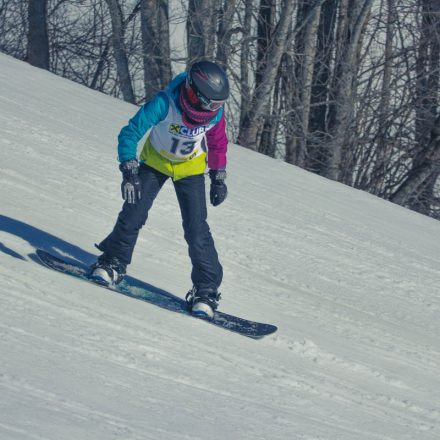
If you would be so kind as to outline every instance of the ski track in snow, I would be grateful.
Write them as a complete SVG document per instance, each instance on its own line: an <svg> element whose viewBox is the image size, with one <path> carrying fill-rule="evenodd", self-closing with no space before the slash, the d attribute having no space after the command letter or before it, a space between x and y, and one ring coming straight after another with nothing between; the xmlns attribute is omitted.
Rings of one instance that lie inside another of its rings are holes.
<svg viewBox="0 0 440 440"><path fill-rule="evenodd" d="M278 325L279 332L258 342L70 278L38 265L32 255L38 245L88 263L97 255L92 245L110 232L121 205L115 143L119 130L136 108L0 54L0 438L5 440L116 439L127 440L168 439L432 440L440 438L439 320L440 302L440 223L368 195L233 145L229 146L228 200L221 207L209 209L209 221L225 271L222 311ZM182 297L190 285L190 266L173 186L168 182L159 196L139 240L129 274Z"/></svg>

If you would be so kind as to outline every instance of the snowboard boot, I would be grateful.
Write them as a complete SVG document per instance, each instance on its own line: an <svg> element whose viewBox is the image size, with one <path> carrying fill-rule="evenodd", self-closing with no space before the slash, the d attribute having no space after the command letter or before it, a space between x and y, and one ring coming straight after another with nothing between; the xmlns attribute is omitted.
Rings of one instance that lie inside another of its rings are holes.
<svg viewBox="0 0 440 440"><path fill-rule="evenodd" d="M89 278L96 283L101 284L106 286L110 286L118 284L122 281L126 273L126 265L120 261L117 257L109 257L104 254L99 257L98 258L97 262L92 265L90 269Z"/></svg>
<svg viewBox="0 0 440 440"><path fill-rule="evenodd" d="M214 313L218 306L218 302L221 296L215 288L198 288L195 286L186 294L186 299L189 308L192 314L198 317L207 319L211 319L214 317Z"/></svg>

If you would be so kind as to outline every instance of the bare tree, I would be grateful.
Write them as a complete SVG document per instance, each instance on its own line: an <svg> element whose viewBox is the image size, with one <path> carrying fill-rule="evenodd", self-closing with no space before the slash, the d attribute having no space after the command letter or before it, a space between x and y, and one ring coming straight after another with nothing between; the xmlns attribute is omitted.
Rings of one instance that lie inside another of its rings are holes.
<svg viewBox="0 0 440 440"><path fill-rule="evenodd" d="M276 0L260 0L257 21L257 39L256 56L255 89L259 88L263 81L263 77L267 64L268 48L270 45L275 26L276 14ZM267 101L266 106L263 112L262 127L259 134L259 140L257 150L268 155L273 155L272 132L273 132L275 120L273 112L274 108L272 102L276 95L272 94L271 98Z"/></svg>
<svg viewBox="0 0 440 440"><path fill-rule="evenodd" d="M396 9L395 0L386 0L387 8L387 14L383 70L380 102L378 110L377 147L377 152L375 155L374 166L371 175L369 190L376 194L384 194L387 184L386 179L388 166L388 162L390 155L390 148L392 148L392 142L390 142L390 132L391 96L393 61L393 49L392 45L396 26Z"/></svg>
<svg viewBox="0 0 440 440"><path fill-rule="evenodd" d="M98 87L98 82L103 74L105 67L109 65L109 56L111 44L111 36L107 36L102 33L100 35L96 35L99 54L91 81L89 87L93 89L97 89L102 91L102 86ZM127 27L135 18L140 10L140 6L141 0L138 0L133 9L123 24L124 34ZM96 17L94 20L95 33L99 27L104 27L100 18L100 14L95 6L94 14Z"/></svg>
<svg viewBox="0 0 440 440"><path fill-rule="evenodd" d="M29 21L28 30L27 61L34 66L48 70L50 66L49 53L49 44L47 26L47 0L29 0L28 9L28 19Z"/></svg>
<svg viewBox="0 0 440 440"><path fill-rule="evenodd" d="M272 91L279 68L282 56L286 49L288 32L291 22L295 4L295 0L286 0L279 20L274 31L270 46L267 51L266 66L262 75L262 80L258 88L254 91L249 110L245 116L239 132L238 141L243 146L256 150L258 143L257 137L259 125L264 113L270 99L270 92Z"/></svg>
<svg viewBox="0 0 440 440"><path fill-rule="evenodd" d="M234 24L233 17L236 10L236 0L224 0L224 2L219 13L218 18L217 45L216 58L216 62L220 64L225 69L227 68L230 55L232 51L231 40L233 33L238 32L238 29L234 29L233 24Z"/></svg>
<svg viewBox="0 0 440 440"><path fill-rule="evenodd" d="M128 59L126 51L124 38L123 15L121 6L118 0L106 0L108 5L111 18L113 35L112 38L113 51L116 63L120 87L125 101L132 103L135 103L135 99L129 68Z"/></svg>
<svg viewBox="0 0 440 440"><path fill-rule="evenodd" d="M415 133L418 146L418 151L412 162L411 168L402 184L392 197L391 200L396 203L409 206L414 209L425 214L429 213L431 200L436 197L433 193L436 181L440 173L440 116L438 115L440 78L440 4L426 0L419 0L421 16L420 39L416 66L417 72L415 109L416 113L415 126Z"/></svg>
<svg viewBox="0 0 440 440"><path fill-rule="evenodd" d="M240 83L239 88L241 93L240 108L240 127L243 125L245 117L250 110L251 104L250 72L251 56L251 50L253 9L253 0L244 0L244 12L242 22L242 38L240 50Z"/></svg>
<svg viewBox="0 0 440 440"><path fill-rule="evenodd" d="M164 88L171 78L170 39L168 9L168 0L141 0L141 17L142 41L145 91L145 99L149 100L160 90Z"/></svg>
<svg viewBox="0 0 440 440"><path fill-rule="evenodd" d="M325 1L321 7L319 21L316 38L316 51L315 55L311 89L309 122L307 143L306 168L319 174L324 174L328 158L328 151L327 147L328 137L328 119L329 97L332 73L332 61L334 54L335 31L337 22L338 1Z"/></svg>
<svg viewBox="0 0 440 440"><path fill-rule="evenodd" d="M214 57L217 29L217 23L219 6L220 0L189 0L188 5L188 11L186 27L187 31L188 65L205 58L213 59Z"/></svg>
<svg viewBox="0 0 440 440"><path fill-rule="evenodd" d="M347 135L351 128L355 105L354 95L356 88L356 76L358 65L359 46L366 21L373 2L373 0L341 0L338 37L333 91L331 97L333 104L330 110L329 129L330 139L328 145L330 156L325 176L334 180L341 180L342 172L343 151L347 144Z"/></svg>
<svg viewBox="0 0 440 440"><path fill-rule="evenodd" d="M316 7L315 2L308 0L301 0L298 4L296 23L296 28L300 29L297 34L295 40L293 65L294 77L294 87L289 87L289 98L293 111L291 111L287 119L286 148L286 161L302 167L305 167L309 122L313 76L316 47L316 38L320 14L320 7ZM303 26L302 25L307 16L309 18Z"/></svg>
<svg viewBox="0 0 440 440"><path fill-rule="evenodd" d="M6 53L12 56L22 60L26 59L27 50L28 24L28 2L23 1L19 2L15 0L0 0L0 52Z"/></svg>

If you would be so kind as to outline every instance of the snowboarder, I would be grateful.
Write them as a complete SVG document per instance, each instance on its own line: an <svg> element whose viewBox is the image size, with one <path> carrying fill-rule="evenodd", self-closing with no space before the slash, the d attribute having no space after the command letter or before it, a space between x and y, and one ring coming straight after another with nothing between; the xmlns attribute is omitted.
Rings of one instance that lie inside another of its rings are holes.
<svg viewBox="0 0 440 440"><path fill-rule="evenodd" d="M193 64L188 72L181 73L173 79L165 90L161 91L150 101L143 105L126 126L122 128L118 138L118 156L123 180L121 186L122 196L125 201L113 230L97 247L103 253L91 268L90 277L103 284L116 284L121 282L131 261L138 234L148 217L148 212L165 181L172 177L181 212L185 239L188 245L192 268L191 276L193 287L187 295L187 300L193 313L205 317L212 318L220 297L218 290L222 280L223 272L207 221L207 212L204 174L207 162L211 181L210 192L211 205L218 206L227 197L226 176L226 154L228 141L225 129L224 103L229 98L229 81L224 71L218 64L208 61L201 61ZM138 160L137 155L137 143L151 129Z"/></svg>

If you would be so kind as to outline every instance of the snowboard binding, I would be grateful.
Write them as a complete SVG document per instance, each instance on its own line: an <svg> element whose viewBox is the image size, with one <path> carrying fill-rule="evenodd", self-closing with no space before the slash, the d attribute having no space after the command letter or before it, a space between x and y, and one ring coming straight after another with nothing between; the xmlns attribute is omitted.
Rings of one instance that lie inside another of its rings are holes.
<svg viewBox="0 0 440 440"><path fill-rule="evenodd" d="M119 259L115 257L108 257L104 254L97 258L99 259L91 266L88 275L89 279L99 284L106 286L114 286L120 283L123 279L126 273L126 265L119 261Z"/></svg>
<svg viewBox="0 0 440 440"><path fill-rule="evenodd" d="M195 316L201 318L210 320L214 318L215 311L218 307L218 303L222 295L214 288L197 288L195 285L187 294L185 299L186 299L190 312Z"/></svg>

